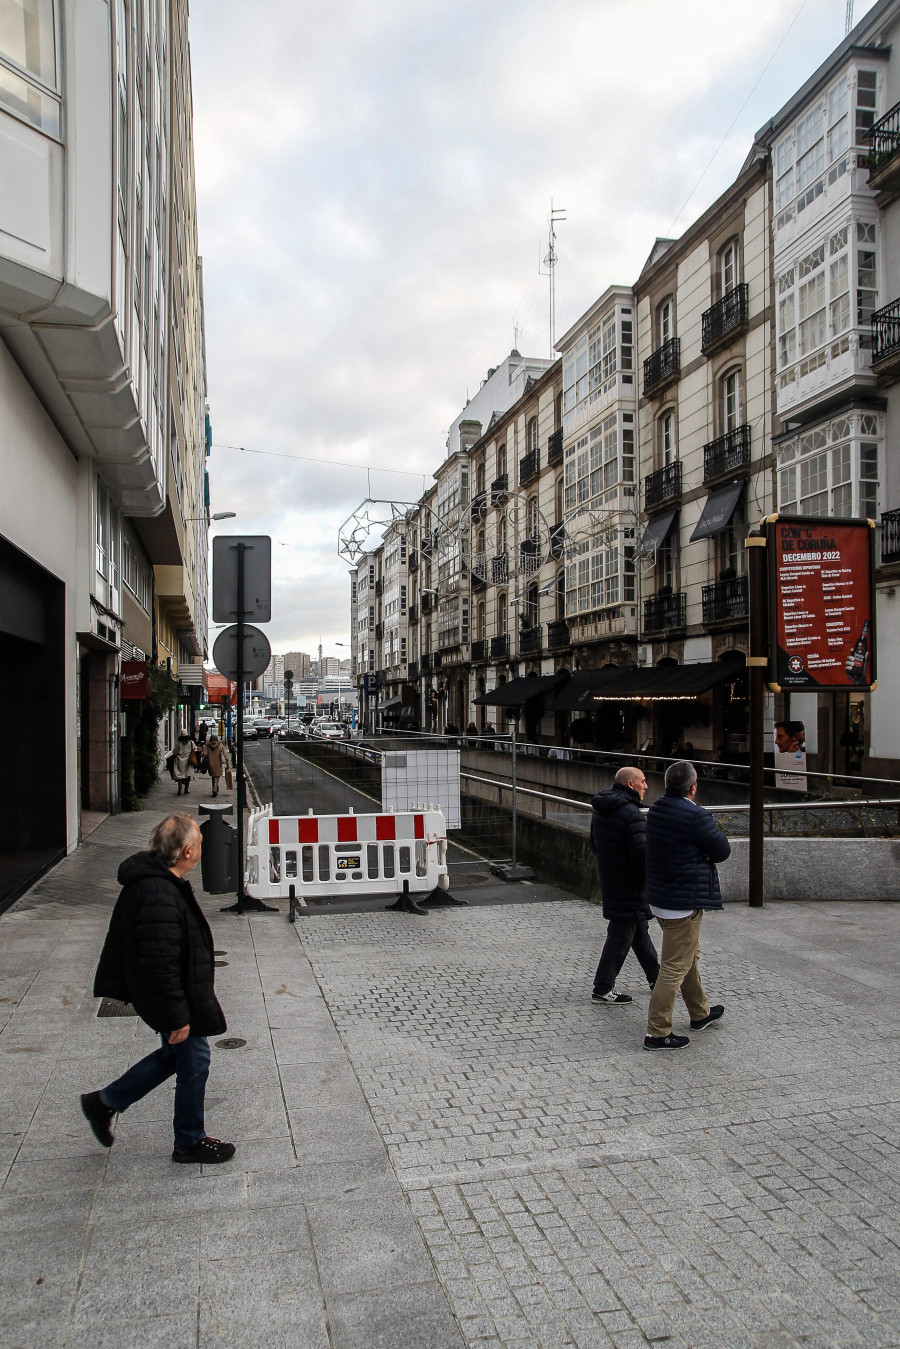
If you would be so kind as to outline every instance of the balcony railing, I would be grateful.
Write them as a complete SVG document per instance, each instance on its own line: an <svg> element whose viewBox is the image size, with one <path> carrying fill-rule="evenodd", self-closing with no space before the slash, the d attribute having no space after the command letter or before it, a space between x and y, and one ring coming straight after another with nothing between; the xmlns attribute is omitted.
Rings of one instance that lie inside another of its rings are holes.
<svg viewBox="0 0 900 1349"><path fill-rule="evenodd" d="M411 625L419 623L419 607L417 603L409 605L408 614L408 621Z"/></svg>
<svg viewBox="0 0 900 1349"><path fill-rule="evenodd" d="M680 497L681 491L682 466L680 461L675 461L648 475L644 481L644 509L650 510Z"/></svg>
<svg viewBox="0 0 900 1349"><path fill-rule="evenodd" d="M869 131L867 137L870 147L868 159L869 179L869 186L877 190L884 185L884 180L892 176L893 170L900 166L900 103L893 106Z"/></svg>
<svg viewBox="0 0 900 1349"><path fill-rule="evenodd" d="M375 634L376 640L381 640L383 636L383 623L379 623L375 625Z"/></svg>
<svg viewBox="0 0 900 1349"><path fill-rule="evenodd" d="M549 548L550 556L555 559L560 559L563 555L565 544L565 525L561 522L557 522L550 526L549 533Z"/></svg>
<svg viewBox="0 0 900 1349"><path fill-rule="evenodd" d="M495 556L490 559L490 570L491 582L494 584L501 584L509 580L508 554L503 553Z"/></svg>
<svg viewBox="0 0 900 1349"><path fill-rule="evenodd" d="M472 500L470 510L471 518L475 520L479 520L484 518L487 505L487 492L481 491L474 496Z"/></svg>
<svg viewBox="0 0 900 1349"><path fill-rule="evenodd" d="M748 581L746 576L739 576L734 578L720 581L702 588L702 605L703 623L708 625L735 619L746 619L749 614Z"/></svg>
<svg viewBox="0 0 900 1349"><path fill-rule="evenodd" d="M541 650L541 642L542 630L541 625L519 629L519 651L520 655L538 654Z"/></svg>
<svg viewBox="0 0 900 1349"><path fill-rule="evenodd" d="M749 424L744 424L733 429L704 446L704 483L728 475L738 474L749 467L751 460L751 429Z"/></svg>
<svg viewBox="0 0 900 1349"><path fill-rule="evenodd" d="M644 632L656 632L684 627L686 620L686 595L683 591L667 595L659 595L648 598L644 603Z"/></svg>
<svg viewBox="0 0 900 1349"><path fill-rule="evenodd" d="M558 620L548 623L547 628L547 646L549 651L557 650L570 646L570 636L568 624L565 620Z"/></svg>
<svg viewBox="0 0 900 1349"><path fill-rule="evenodd" d="M680 338L670 338L645 359L643 369L643 396L652 396L661 392L680 377Z"/></svg>
<svg viewBox="0 0 900 1349"><path fill-rule="evenodd" d="M431 557L433 552L436 539L434 531L423 531L421 537L421 552L423 557Z"/></svg>
<svg viewBox="0 0 900 1349"><path fill-rule="evenodd" d="M435 606L435 597L430 593L422 593L421 598L421 611L422 615L426 615L432 612Z"/></svg>
<svg viewBox="0 0 900 1349"><path fill-rule="evenodd" d="M519 462L519 484L521 485L525 483L535 476L539 471L539 452L536 450L530 450Z"/></svg>
<svg viewBox="0 0 900 1349"><path fill-rule="evenodd" d="M501 505L505 502L509 489L507 473L503 473L491 483L491 505L495 507Z"/></svg>
<svg viewBox="0 0 900 1349"><path fill-rule="evenodd" d="M900 300L896 300L873 313L871 321L872 333L872 365L874 369L879 363L895 357L900 353Z"/></svg>
<svg viewBox="0 0 900 1349"><path fill-rule="evenodd" d="M419 555L417 550L411 550L408 555L408 571L413 572L417 570L419 566Z"/></svg>
<svg viewBox="0 0 900 1349"><path fill-rule="evenodd" d="M471 647L471 657L473 662L484 662L487 658L487 649L488 645L486 639L479 639L472 642Z"/></svg>
<svg viewBox="0 0 900 1349"><path fill-rule="evenodd" d="M728 292L715 304L702 314L702 350L706 355L745 329L749 318L749 292L747 283L743 283Z"/></svg>
<svg viewBox="0 0 900 1349"><path fill-rule="evenodd" d="M417 661L409 661L407 668L407 680L410 682L414 682L418 680L419 676L419 665Z"/></svg>
<svg viewBox="0 0 900 1349"><path fill-rule="evenodd" d="M490 655L491 659L504 659L508 657L509 653L509 634L505 634L496 636L490 638Z"/></svg>
<svg viewBox="0 0 900 1349"><path fill-rule="evenodd" d="M563 433L561 428L553 432L548 439L548 465L553 466L563 461Z"/></svg>
<svg viewBox="0 0 900 1349"><path fill-rule="evenodd" d="M375 583L375 593L376 597L382 596L383 592L383 579L379 578Z"/></svg>
<svg viewBox="0 0 900 1349"><path fill-rule="evenodd" d="M882 565L900 562L900 508L882 512L881 521L880 541L881 549L881 561Z"/></svg>
<svg viewBox="0 0 900 1349"><path fill-rule="evenodd" d="M521 541L519 547L521 571L527 576L533 575L539 567L541 562L540 549L540 541L535 538L528 538Z"/></svg>

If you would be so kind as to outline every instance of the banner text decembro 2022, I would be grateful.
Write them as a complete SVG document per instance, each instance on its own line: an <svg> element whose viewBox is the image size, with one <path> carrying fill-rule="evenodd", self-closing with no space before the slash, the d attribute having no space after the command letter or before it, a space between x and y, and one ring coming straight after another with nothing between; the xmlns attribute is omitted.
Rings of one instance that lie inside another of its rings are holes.
<svg viewBox="0 0 900 1349"><path fill-rule="evenodd" d="M874 576L874 531L868 522L778 515L766 523L770 600L770 650L769 683L785 689L822 688L866 690L875 685Z"/></svg>

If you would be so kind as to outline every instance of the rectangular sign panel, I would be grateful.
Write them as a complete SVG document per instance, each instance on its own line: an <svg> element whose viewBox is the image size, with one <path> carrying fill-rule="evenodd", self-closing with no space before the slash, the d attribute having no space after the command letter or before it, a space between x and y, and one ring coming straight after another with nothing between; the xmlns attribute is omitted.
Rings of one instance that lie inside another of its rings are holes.
<svg viewBox="0 0 900 1349"><path fill-rule="evenodd" d="M214 623L229 623L238 621L237 598L239 544L243 546L244 572L244 620L253 623L271 622L271 536L237 536L219 535L213 539L212 606Z"/></svg>
<svg viewBox="0 0 900 1349"><path fill-rule="evenodd" d="M122 700L135 700L148 698L148 674L146 661L122 661L120 675L120 695Z"/></svg>
<svg viewBox="0 0 900 1349"><path fill-rule="evenodd" d="M811 517L774 516L766 522L770 594L769 684L787 690L821 688L866 690L875 686L874 569L874 530L868 522Z"/></svg>

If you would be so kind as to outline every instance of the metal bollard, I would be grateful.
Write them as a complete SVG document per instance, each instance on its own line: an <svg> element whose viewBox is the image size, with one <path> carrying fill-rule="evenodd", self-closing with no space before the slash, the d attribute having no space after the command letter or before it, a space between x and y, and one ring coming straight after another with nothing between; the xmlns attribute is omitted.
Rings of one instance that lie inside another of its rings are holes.
<svg viewBox="0 0 900 1349"><path fill-rule="evenodd" d="M209 816L199 825L203 841L201 857L201 880L204 891L210 894L235 893L237 887L236 862L236 829L224 819L225 815L233 812L233 805L229 803L204 803L199 805L199 814Z"/></svg>

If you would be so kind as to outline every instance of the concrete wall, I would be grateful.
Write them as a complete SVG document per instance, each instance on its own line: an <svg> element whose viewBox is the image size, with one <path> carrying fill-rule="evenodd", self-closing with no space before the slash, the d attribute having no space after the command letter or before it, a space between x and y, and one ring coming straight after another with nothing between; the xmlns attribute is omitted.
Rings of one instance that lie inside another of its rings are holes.
<svg viewBox="0 0 900 1349"><path fill-rule="evenodd" d="M877 900L900 901L900 841L892 839L798 839L765 839L764 895L766 900ZM718 868L725 901L747 901L749 839L732 839L732 856Z"/></svg>

